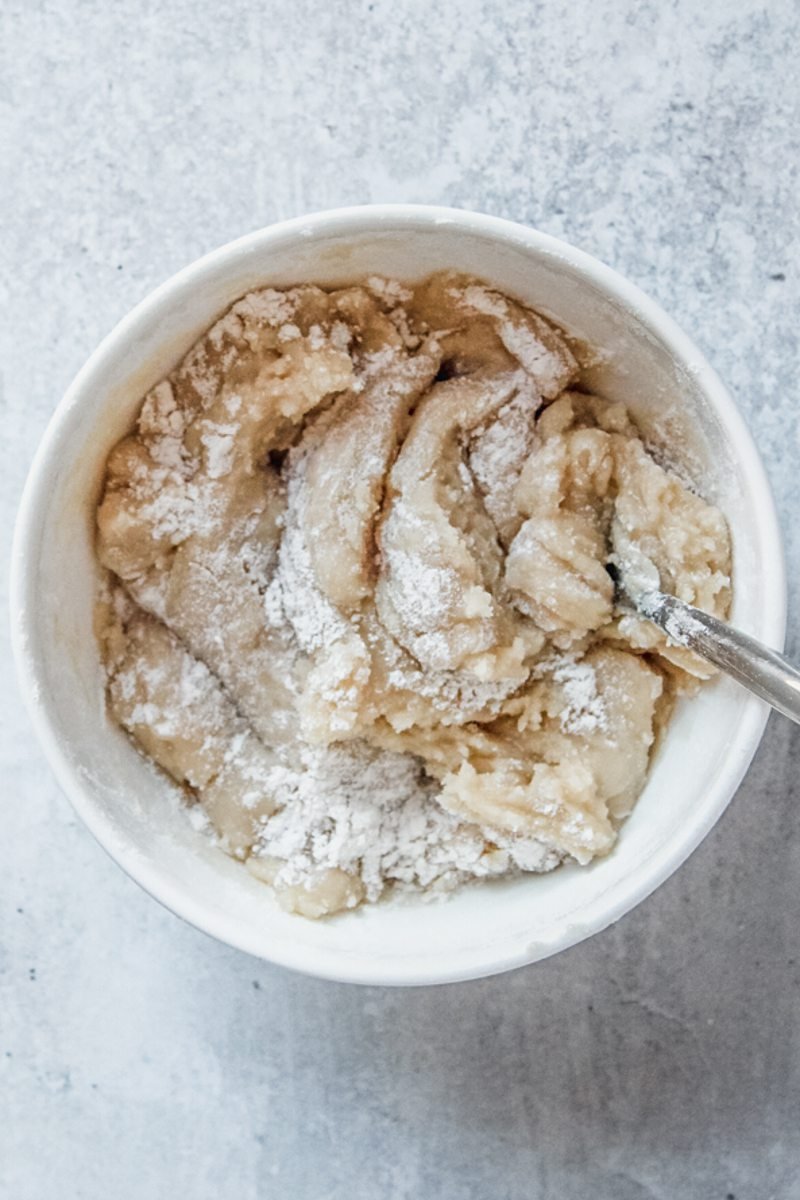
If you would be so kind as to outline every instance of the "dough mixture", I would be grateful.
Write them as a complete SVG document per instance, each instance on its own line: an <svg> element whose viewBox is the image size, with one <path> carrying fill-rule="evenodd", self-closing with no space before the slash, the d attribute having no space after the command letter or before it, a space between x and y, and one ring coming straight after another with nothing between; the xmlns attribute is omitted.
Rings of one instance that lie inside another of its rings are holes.
<svg viewBox="0 0 800 1200"><path fill-rule="evenodd" d="M725 518L652 458L625 408L584 391L574 349L553 324L475 279L441 273L412 288L380 278L331 292L312 286L254 291L236 303L145 398L135 428L110 454L98 516L98 553L106 575L99 611L109 710L138 746L184 790L193 820L275 891L284 907L313 918L374 901L398 885L441 892L473 878L549 870L567 858L582 864L608 852L644 784L654 741L676 694L706 677L709 668L646 621L617 608L607 565L644 557L658 571L663 588L714 614L728 614L730 550Z"/></svg>

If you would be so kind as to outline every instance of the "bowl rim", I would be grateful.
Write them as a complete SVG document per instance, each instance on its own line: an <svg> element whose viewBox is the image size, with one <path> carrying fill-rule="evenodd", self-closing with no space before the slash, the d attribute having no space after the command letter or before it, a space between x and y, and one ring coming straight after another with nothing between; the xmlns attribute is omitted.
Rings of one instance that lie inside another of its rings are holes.
<svg viewBox="0 0 800 1200"><path fill-rule="evenodd" d="M751 488L751 504L759 529L766 599L761 636L777 650L783 647L786 624L787 592L784 554L776 508L764 466L747 427L728 390L694 343L653 299L605 263L562 240L513 221L463 209L429 205L389 204L329 209L274 223L227 243L188 264L150 292L113 327L79 370L51 417L31 463L15 523L9 588L12 648L21 695L50 768L82 821L115 862L152 897L195 927L229 945L267 961L324 979L365 984L406 986L443 983L489 976L547 958L605 929L655 891L699 845L732 799L758 747L770 709L754 697L747 698L739 723L739 736L722 770L706 793L694 819L601 895L578 925L566 924L561 936L546 944L520 945L514 952L470 954L462 951L455 962L415 963L406 959L376 961L369 953L326 951L302 945L281 943L273 955L244 935L233 920L187 896L162 869L121 844L112 820L96 802L61 745L46 695L40 693L35 657L30 648L35 629L33 586L47 500L48 465L69 431L95 374L124 350L137 330L186 286L201 287L206 278L274 245L293 240L388 231L415 233L443 226L488 238L572 268L655 331L674 359L689 369L724 426Z"/></svg>

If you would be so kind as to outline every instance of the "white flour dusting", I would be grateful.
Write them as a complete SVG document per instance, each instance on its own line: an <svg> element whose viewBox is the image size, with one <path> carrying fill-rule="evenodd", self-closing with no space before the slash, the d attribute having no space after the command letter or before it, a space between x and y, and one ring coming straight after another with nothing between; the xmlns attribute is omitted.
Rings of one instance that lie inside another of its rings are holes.
<svg viewBox="0 0 800 1200"><path fill-rule="evenodd" d="M309 653L348 637L352 631L348 622L323 594L317 585L309 553L302 530L302 514L305 472L303 456L292 456L292 466L288 472L287 503L276 571L265 593L265 608L268 620L274 626L288 623L302 650Z"/></svg>
<svg viewBox="0 0 800 1200"><path fill-rule="evenodd" d="M507 350L522 366L544 396L551 397L556 395L565 384L565 367L574 366L574 358L564 345L558 354L534 332L534 322L542 323L529 311L524 319L515 318L512 314L512 308L504 297L479 285L472 285L462 289L451 289L451 295L476 312L495 318L497 331Z"/></svg>
<svg viewBox="0 0 800 1200"><path fill-rule="evenodd" d="M707 631L704 625L694 614L691 609L677 606L669 610L663 622L663 628L671 640L679 645L691 647L697 637Z"/></svg>
<svg viewBox="0 0 800 1200"><path fill-rule="evenodd" d="M526 870L547 870L558 863L559 857L535 839L508 839L497 833L491 846L486 845L491 832L458 820L435 802L439 786L424 776L417 761L412 757L373 750L361 742L328 748L305 749L300 769L274 767L266 781L279 806L278 812L264 822L255 853L282 861L275 883L291 886L315 877L323 869L338 868L361 877L368 900L378 899L388 882L446 890L467 878L497 874L524 863Z"/></svg>
<svg viewBox="0 0 800 1200"><path fill-rule="evenodd" d="M562 686L566 704L559 717L562 730L567 733L586 735L605 730L608 724L606 711L602 696L598 693L596 673L592 665L587 662L565 660L552 671L552 681Z"/></svg>

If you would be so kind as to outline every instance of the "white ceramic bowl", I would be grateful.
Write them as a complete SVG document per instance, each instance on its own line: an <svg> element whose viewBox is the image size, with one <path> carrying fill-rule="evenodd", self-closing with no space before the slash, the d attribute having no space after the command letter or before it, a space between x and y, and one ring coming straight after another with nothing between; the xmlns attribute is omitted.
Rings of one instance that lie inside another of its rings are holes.
<svg viewBox="0 0 800 1200"><path fill-rule="evenodd" d="M152 293L116 327L85 364L58 408L31 467L16 530L12 584L12 618L15 649L24 696L52 768L83 820L112 857L148 892L195 926L256 956L319 976L373 984L427 984L487 975L544 958L603 929L641 901L675 870L713 826L733 795L758 745L767 708L727 680L718 680L690 702L681 703L636 807L611 855L587 868L563 867L549 875L469 887L440 903L405 899L316 924L282 912L266 888L194 832L165 784L106 716L92 614L96 572L93 555L93 513L107 451L131 426L144 392L167 373L228 304L253 287L311 281L330 286L376 273L412 280L446 267L473 273L552 316L570 332L607 352L607 363L598 370L597 389L628 404L646 431L689 469L729 518L735 554L734 622L774 647L783 645L786 579L774 507L758 455L729 394L688 338L640 291L600 262L548 236L506 221L457 210L408 205L337 210L279 224L237 240L187 267Z"/></svg>

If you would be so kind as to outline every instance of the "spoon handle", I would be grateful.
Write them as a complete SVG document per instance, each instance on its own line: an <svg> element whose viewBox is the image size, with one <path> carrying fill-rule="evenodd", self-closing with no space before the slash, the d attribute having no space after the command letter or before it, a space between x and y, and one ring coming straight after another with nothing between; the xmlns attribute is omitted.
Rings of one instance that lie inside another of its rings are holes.
<svg viewBox="0 0 800 1200"><path fill-rule="evenodd" d="M637 607L641 613L659 625L673 641L694 651L724 671L745 687L800 725L800 671L780 654L726 623L671 596L654 590L637 597Z"/></svg>

